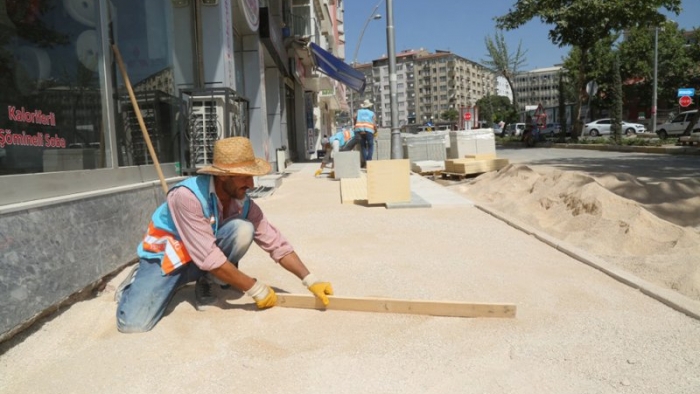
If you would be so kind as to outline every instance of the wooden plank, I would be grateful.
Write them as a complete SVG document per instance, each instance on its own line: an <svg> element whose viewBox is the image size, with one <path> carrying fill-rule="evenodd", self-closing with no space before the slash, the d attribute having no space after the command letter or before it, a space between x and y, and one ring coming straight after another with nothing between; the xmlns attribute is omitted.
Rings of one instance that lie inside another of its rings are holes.
<svg viewBox="0 0 700 394"><path fill-rule="evenodd" d="M411 201L410 182L410 161L407 159L399 160L396 159L392 160L373 160L367 162L367 200L370 205Z"/></svg>
<svg viewBox="0 0 700 394"><path fill-rule="evenodd" d="M480 153L482 154L465 155L465 158L470 158L476 160L490 160L495 159L497 158L495 153Z"/></svg>
<svg viewBox="0 0 700 394"><path fill-rule="evenodd" d="M458 163L454 164L454 173L468 174L481 173L498 170L508 165L509 162L508 159L492 159L490 160L482 160L462 163Z"/></svg>
<svg viewBox="0 0 700 394"><path fill-rule="evenodd" d="M516 306L512 304L474 303L448 301L434 301L357 297L349 297L329 296L330 304L326 308L314 295L308 295L277 293L277 306L308 309L390 313L409 314L454 317L488 317L513 318L516 314Z"/></svg>

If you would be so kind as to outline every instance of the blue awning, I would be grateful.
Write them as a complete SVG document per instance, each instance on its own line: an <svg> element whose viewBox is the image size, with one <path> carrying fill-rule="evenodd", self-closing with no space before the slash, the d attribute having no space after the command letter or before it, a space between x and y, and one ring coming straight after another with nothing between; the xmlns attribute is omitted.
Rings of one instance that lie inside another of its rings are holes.
<svg viewBox="0 0 700 394"><path fill-rule="evenodd" d="M366 82L364 74L354 69L350 66L327 51L323 49L316 44L312 42L309 44L314 62L319 71L332 78L344 84L348 87L360 93L364 91Z"/></svg>

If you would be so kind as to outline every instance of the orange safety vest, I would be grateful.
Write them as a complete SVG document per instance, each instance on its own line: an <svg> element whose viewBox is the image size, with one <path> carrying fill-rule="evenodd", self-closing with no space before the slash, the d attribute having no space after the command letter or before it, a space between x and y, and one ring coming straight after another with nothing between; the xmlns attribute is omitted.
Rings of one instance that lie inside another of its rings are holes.
<svg viewBox="0 0 700 394"><path fill-rule="evenodd" d="M147 232L143 240L142 246L145 251L156 253L163 253L163 257L161 261L161 268L164 274L167 275L183 265L189 263L192 259L181 241L177 240L173 234L162 229L156 228L152 220L149 224Z"/></svg>

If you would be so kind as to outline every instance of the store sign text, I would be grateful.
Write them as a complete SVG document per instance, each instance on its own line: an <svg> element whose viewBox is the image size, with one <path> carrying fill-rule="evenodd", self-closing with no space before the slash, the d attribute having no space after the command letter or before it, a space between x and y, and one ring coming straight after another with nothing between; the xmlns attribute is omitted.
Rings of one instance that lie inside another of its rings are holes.
<svg viewBox="0 0 700 394"><path fill-rule="evenodd" d="M27 134L23 131L22 133L14 133L10 130L6 130L0 129L0 148L5 148L5 146L29 146L55 148L66 148L66 140L56 135L52 136L39 132L34 135Z"/></svg>
<svg viewBox="0 0 700 394"><path fill-rule="evenodd" d="M39 132L33 135L28 134L23 130L20 134L9 129L0 129L0 149L10 146L26 146L56 148L66 148L66 139L60 137L56 134L52 135ZM54 127L56 126L56 119L54 113L45 114L40 110L25 110L25 107L17 108L14 106L8 106L8 116L9 120L22 123L44 125Z"/></svg>
<svg viewBox="0 0 700 394"><path fill-rule="evenodd" d="M14 106L8 106L8 115L9 119L13 121L34 124L56 126L55 118L55 114L52 112L48 114L43 114L42 110L26 111L24 107L18 109Z"/></svg>

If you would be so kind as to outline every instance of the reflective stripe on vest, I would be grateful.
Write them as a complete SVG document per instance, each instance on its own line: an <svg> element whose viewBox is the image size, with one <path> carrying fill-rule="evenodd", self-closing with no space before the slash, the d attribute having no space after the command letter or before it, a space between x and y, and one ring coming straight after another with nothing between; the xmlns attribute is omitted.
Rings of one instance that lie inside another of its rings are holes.
<svg viewBox="0 0 700 394"><path fill-rule="evenodd" d="M343 131L344 139L345 142L349 141L351 139L351 135L349 129L348 131L347 129Z"/></svg>
<svg viewBox="0 0 700 394"><path fill-rule="evenodd" d="M161 261L161 269L165 275L169 274L178 268L188 263L192 260L183 244L175 238L173 234L161 229L156 228L152 222L148 225L148 230L144 238L142 246L145 251L156 253L163 253L163 257Z"/></svg>
<svg viewBox="0 0 700 394"><path fill-rule="evenodd" d="M355 124L355 128L359 128L360 129L364 128L369 129L373 132L375 128L373 123L365 122L358 122Z"/></svg>
<svg viewBox="0 0 700 394"><path fill-rule="evenodd" d="M167 275L184 265L190 263L192 259L183 243L175 237L176 235L166 230L155 227L153 220L149 224L147 232L141 244L144 251L154 253L162 253L161 263L161 269L164 275ZM237 218L247 219L249 212L251 203L251 199L246 196L240 214ZM218 230L217 218L211 217L210 221L213 226L214 236ZM213 200L211 204L217 204Z"/></svg>

